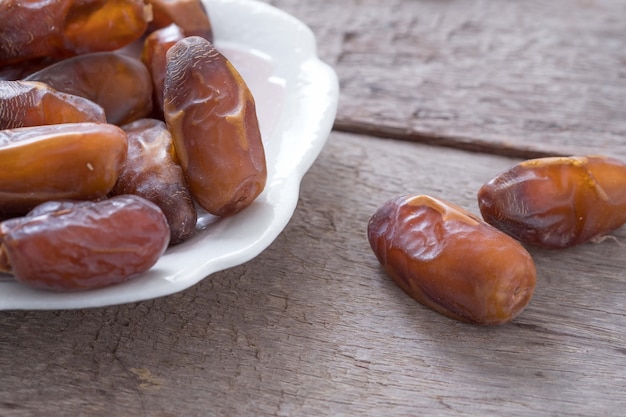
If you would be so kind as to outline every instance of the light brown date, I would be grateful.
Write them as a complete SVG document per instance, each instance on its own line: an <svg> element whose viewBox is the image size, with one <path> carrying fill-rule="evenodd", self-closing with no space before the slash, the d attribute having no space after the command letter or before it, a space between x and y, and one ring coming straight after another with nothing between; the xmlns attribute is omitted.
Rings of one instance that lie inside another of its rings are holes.
<svg viewBox="0 0 626 417"><path fill-rule="evenodd" d="M54 125L27 127L0 131L0 197L0 215L22 215L37 205L49 200L60 199L75 199L90 200L104 197L113 187L121 171L127 152L127 140L125 132L115 125L98 123L67 123Z"/></svg>
<svg viewBox="0 0 626 417"><path fill-rule="evenodd" d="M125 124L149 115L152 109L152 80L147 69L139 59L118 52L96 52L77 56L60 61L30 75L24 80L44 82L55 89L62 92L83 97L95 102L103 108L108 122L117 125Z"/></svg>
<svg viewBox="0 0 626 417"><path fill-rule="evenodd" d="M211 214L222 216L234 214L251 204L265 187L267 172L264 149L258 123L254 99L244 80L228 60L206 39L196 36L191 36L177 42L167 53L167 65L164 92L164 110L165 120L172 135L175 148L192 193L197 202Z"/></svg>
<svg viewBox="0 0 626 417"><path fill-rule="evenodd" d="M445 316L465 322L484 325L495 325L509 322L519 315L531 300L536 284L536 269L531 256L517 241L484 222L469 212L449 202L424 195L398 197L388 201L377 210L368 223L368 237L372 250L391 279L411 297Z"/></svg>
<svg viewBox="0 0 626 417"><path fill-rule="evenodd" d="M96 202L46 202L36 212L24 217L14 218L0 223L0 270L13 274L16 280L28 286L44 289L62 291L93 289L123 282L151 268L168 247L169 232L164 215L156 205L138 196L126 195Z"/></svg>
<svg viewBox="0 0 626 417"><path fill-rule="evenodd" d="M13 128L76 122L106 122L104 111L99 105L85 98L60 92L43 83L32 81L0 81L0 130Z"/></svg>
<svg viewBox="0 0 626 417"><path fill-rule="evenodd" d="M138 195L151 201L160 207L167 219L171 234L170 244L178 244L188 239L194 232L197 219L197 214L192 196L187 185L181 167L177 164L171 136L164 122L156 119L141 119L129 124L121 126L128 136L128 154L117 182L110 195L131 194Z"/></svg>
<svg viewBox="0 0 626 417"><path fill-rule="evenodd" d="M60 58L95 51L111 51L127 45L138 39L143 35L152 16L150 7L147 7L143 0L34 0L28 1L6 0L0 2L0 65L41 57Z"/></svg>
<svg viewBox="0 0 626 417"><path fill-rule="evenodd" d="M603 156L555 157L534 159L522 162L501 173L483 185L478 193L479 207L484 220L525 243L552 249L567 248L597 239L623 225L626 221L626 164L618 160Z"/></svg>
<svg viewBox="0 0 626 417"><path fill-rule="evenodd" d="M200 36L212 42L213 40L213 34L211 22L208 14L201 0L147 0L152 7L152 12L153 18L149 25L149 31L163 28L172 24L178 25L187 36Z"/></svg>

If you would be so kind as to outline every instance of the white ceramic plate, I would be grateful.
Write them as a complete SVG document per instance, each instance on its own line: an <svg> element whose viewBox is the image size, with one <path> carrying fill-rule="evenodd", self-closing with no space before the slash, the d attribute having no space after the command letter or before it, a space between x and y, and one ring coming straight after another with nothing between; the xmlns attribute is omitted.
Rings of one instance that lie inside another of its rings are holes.
<svg viewBox="0 0 626 417"><path fill-rule="evenodd" d="M332 69L318 59L315 38L306 26L291 16L269 5L252 0L204 0L213 25L216 45L231 61L243 76L255 97L268 165L268 182L265 190L252 205L233 217L216 220L209 215L201 215L196 235L188 241L170 248L150 271L126 283L102 289L75 293L58 293L34 290L8 280L0 281L0 310L20 309L41 310L72 309L105 306L132 302L164 296L186 289L213 273L244 263L261 253L282 231L289 221L296 207L302 178L316 158L327 140L335 117L338 97L338 84L336 75Z"/></svg>

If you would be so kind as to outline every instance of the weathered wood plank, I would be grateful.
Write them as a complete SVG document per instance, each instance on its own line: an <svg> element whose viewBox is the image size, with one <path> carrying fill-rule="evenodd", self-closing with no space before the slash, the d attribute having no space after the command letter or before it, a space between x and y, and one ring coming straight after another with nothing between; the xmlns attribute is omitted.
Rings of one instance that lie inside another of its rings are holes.
<svg viewBox="0 0 626 417"><path fill-rule="evenodd" d="M367 220L385 199L404 193L426 193L446 198L476 212L475 192L485 180L518 160L408 143L335 133L303 182L300 203L288 228L263 254L246 264L212 276L184 292L156 300L98 309L60 312L0 312L0 415L23 416L47 415L220 416L395 416L418 415L596 416L619 415L626 405L626 245L626 229L618 229L614 239L565 251L532 251L538 267L538 289L530 305L514 323L493 329L465 325L436 314L407 297L382 272L370 250L365 235Z"/></svg>
<svg viewBox="0 0 626 417"><path fill-rule="evenodd" d="M341 84L341 95L336 127L340 130L440 144L493 153L506 153L522 158L549 154L600 153L626 157L626 22L626 0L566 0L544 1L456 0L442 1L420 0L370 0L316 1L270 0L272 4L294 15L309 25L317 36L320 56L337 69Z"/></svg>

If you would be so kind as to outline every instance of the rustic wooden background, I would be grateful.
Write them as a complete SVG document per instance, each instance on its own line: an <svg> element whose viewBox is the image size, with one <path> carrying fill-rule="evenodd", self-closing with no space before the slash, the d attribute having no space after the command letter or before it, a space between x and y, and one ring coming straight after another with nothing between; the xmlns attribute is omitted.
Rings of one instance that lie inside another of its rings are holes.
<svg viewBox="0 0 626 417"><path fill-rule="evenodd" d="M306 22L317 36L320 57L335 67L342 86L335 132L302 183L300 203L289 226L267 250L249 263L211 276L190 289L168 297L127 305L76 311L0 311L0 416L70 415L75 416L462 416L621 416L626 406L626 227L616 231L611 239L563 251L531 250L538 268L538 286L532 302L516 321L501 327L479 327L462 324L438 315L410 299L383 274L364 237L368 219L383 201L400 193L415 192L445 197L477 213L475 193L484 181L523 158L547 154L604 153L626 159L626 1L608 0L387 0L271 0L272 4Z"/></svg>
<svg viewBox="0 0 626 417"><path fill-rule="evenodd" d="M338 129L377 136L388 136L454 146L497 154L504 152L520 157L587 152L625 154L623 139L626 134L626 51L624 45L626 2L619 0L488 1L474 0L392 0L316 1L276 0L270 2L305 21L316 32L321 57L336 68L341 80L342 93L337 120Z"/></svg>

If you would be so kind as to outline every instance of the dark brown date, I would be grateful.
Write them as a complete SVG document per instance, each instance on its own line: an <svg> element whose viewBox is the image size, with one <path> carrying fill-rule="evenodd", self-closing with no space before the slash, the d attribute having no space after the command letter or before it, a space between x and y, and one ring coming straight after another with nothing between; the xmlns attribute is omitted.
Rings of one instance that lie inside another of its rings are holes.
<svg viewBox="0 0 626 417"><path fill-rule="evenodd" d="M208 14L201 0L147 0L152 7L152 12L153 18L149 25L149 31L163 28L172 24L178 25L187 36L200 36L212 42L213 40L213 34L211 22Z"/></svg>
<svg viewBox="0 0 626 417"><path fill-rule="evenodd" d="M465 322L484 325L493 325L506 323L518 316L531 300L536 284L536 269L531 256L517 241L454 204L425 195L398 197L387 202L377 210L368 223L368 239L377 258L393 281L408 294L419 302L448 317Z"/></svg>
<svg viewBox="0 0 626 417"><path fill-rule="evenodd" d="M87 98L101 106L104 110L108 123L120 125L125 124L149 115L152 109L152 81L148 70L138 58L115 52L96 52L65 59L47 67L28 76L24 80L44 82L55 89L62 92Z"/></svg>
<svg viewBox="0 0 626 417"><path fill-rule="evenodd" d="M22 215L37 205L49 200L60 199L75 199L90 200L104 197L113 187L121 171L127 152L127 140L125 132L115 125L96 123L66 123L53 125L0 130L0 211L1 215Z"/></svg>
<svg viewBox="0 0 626 417"><path fill-rule="evenodd" d="M6 0L0 2L0 65L41 57L60 58L95 51L111 51L127 45L140 38L144 33L151 18L151 11L142 0L118 0L114 1L98 0L34 0L28 1Z"/></svg>
<svg viewBox="0 0 626 417"><path fill-rule="evenodd" d="M44 83L30 81L0 81L0 130L32 126L77 122L106 122L104 111L100 106L90 100L77 96L59 92Z"/></svg>
<svg viewBox="0 0 626 417"><path fill-rule="evenodd" d="M164 215L156 205L138 196L126 195L96 202L51 202L38 209L38 213L0 222L0 270L13 274L16 280L29 286L43 289L63 291L93 289L123 282L151 268L168 247L169 232Z"/></svg>
<svg viewBox="0 0 626 417"><path fill-rule="evenodd" d="M265 187L267 172L264 149L258 123L254 99L246 84L231 63L204 38L192 36L177 42L167 53L167 65L164 92L164 110L165 120L172 135L175 148L193 196L199 204L211 214L222 216L234 214L251 204Z"/></svg>
<svg viewBox="0 0 626 417"><path fill-rule="evenodd" d="M522 162L501 173L482 186L478 193L479 207L484 220L523 242L551 249L567 248L597 239L623 225L626 221L626 164L618 160L602 156L556 157L535 159Z"/></svg>
<svg viewBox="0 0 626 417"><path fill-rule="evenodd" d="M46 58L36 58L29 60L17 63L4 65L0 65L0 80L7 81L16 81L21 80L33 73L42 69L58 61L58 60Z"/></svg>
<svg viewBox="0 0 626 417"><path fill-rule="evenodd" d="M112 195L127 194L133 194L138 195L151 201L161 208L167 219L171 234L170 244L177 244L186 240L194 233L197 219L197 214L192 196L187 185L181 168L176 161L171 136L164 122L153 119L141 119L130 124L121 126L128 136L128 154L121 173L115 186L111 192Z"/></svg>

